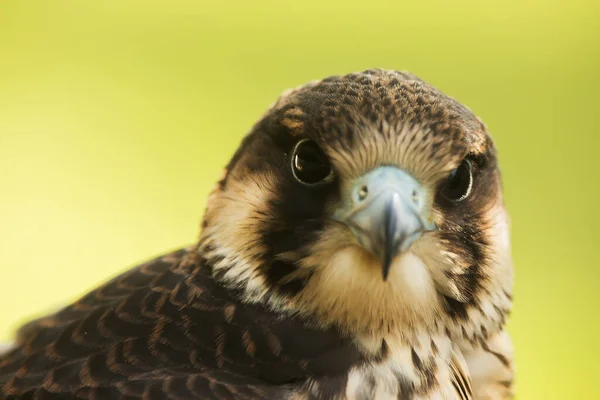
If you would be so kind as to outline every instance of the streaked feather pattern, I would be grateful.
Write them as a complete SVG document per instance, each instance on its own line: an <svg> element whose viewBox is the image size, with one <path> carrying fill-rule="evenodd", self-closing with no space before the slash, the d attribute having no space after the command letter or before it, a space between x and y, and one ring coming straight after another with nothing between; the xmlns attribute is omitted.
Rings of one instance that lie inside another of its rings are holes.
<svg viewBox="0 0 600 400"><path fill-rule="evenodd" d="M150 399L173 398L225 399L230 398L286 398L295 386L310 377L336 376L344 373L360 357L353 345L333 332L308 328L302 321L292 318L283 319L261 308L238 303L227 291L216 285L210 274L210 270L193 251L180 250L133 269L116 278L57 313L28 324L20 331L16 348L0 358L0 398L64 398L139 398Z"/></svg>

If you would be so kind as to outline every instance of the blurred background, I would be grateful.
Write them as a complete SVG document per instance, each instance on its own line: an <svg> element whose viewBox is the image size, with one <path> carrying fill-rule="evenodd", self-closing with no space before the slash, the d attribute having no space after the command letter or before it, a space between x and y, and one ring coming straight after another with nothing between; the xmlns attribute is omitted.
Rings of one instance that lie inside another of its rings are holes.
<svg viewBox="0 0 600 400"><path fill-rule="evenodd" d="M516 346L518 399L599 399L600 266L598 262L599 187L597 150L600 143L597 120L600 84L600 3L589 1L361 1L250 1L148 0L54 1L4 0L0 4L0 341L9 341L18 324L69 302L94 286L140 261L195 241L206 196L243 135L282 91L314 79L375 67L409 70L464 103L485 120L498 146L512 228L516 274L515 307L509 325Z"/></svg>

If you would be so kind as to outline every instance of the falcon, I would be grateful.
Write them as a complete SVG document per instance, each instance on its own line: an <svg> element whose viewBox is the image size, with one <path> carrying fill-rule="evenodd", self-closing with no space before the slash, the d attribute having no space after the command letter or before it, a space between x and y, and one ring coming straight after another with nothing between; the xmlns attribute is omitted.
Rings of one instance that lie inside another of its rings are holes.
<svg viewBox="0 0 600 400"><path fill-rule="evenodd" d="M508 222L495 146L483 122L467 108L410 73L375 69L311 82L282 94L246 135L207 200L198 241L192 246L169 253L124 272L60 311L26 324L18 332L14 346L0 357L0 399L12 399L509 399L513 392L513 349L504 323L511 308L513 279Z"/></svg>

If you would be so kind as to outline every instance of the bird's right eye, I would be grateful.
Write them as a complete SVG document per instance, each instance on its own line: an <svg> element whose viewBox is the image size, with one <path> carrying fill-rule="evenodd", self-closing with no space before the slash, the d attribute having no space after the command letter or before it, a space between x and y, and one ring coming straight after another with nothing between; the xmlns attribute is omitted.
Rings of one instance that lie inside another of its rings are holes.
<svg viewBox="0 0 600 400"><path fill-rule="evenodd" d="M291 162L291 166L294 177L299 182L307 186L312 186L329 182L333 176L333 171L331 166L327 157L317 144L317 143L309 139L304 139L297 143L292 153Z"/></svg>

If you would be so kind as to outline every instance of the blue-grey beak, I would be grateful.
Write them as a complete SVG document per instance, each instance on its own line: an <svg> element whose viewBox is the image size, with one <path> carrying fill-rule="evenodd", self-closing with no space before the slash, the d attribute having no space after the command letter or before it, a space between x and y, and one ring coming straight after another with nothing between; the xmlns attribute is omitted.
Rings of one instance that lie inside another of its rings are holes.
<svg viewBox="0 0 600 400"><path fill-rule="evenodd" d="M382 260L383 280L387 279L392 263L397 255L408 250L413 243L425 232L434 230L435 226L427 218L426 193L418 182L406 172L398 168L389 166L383 166L371 171L360 178L353 184L351 198L341 219L349 226L362 246Z"/></svg>

